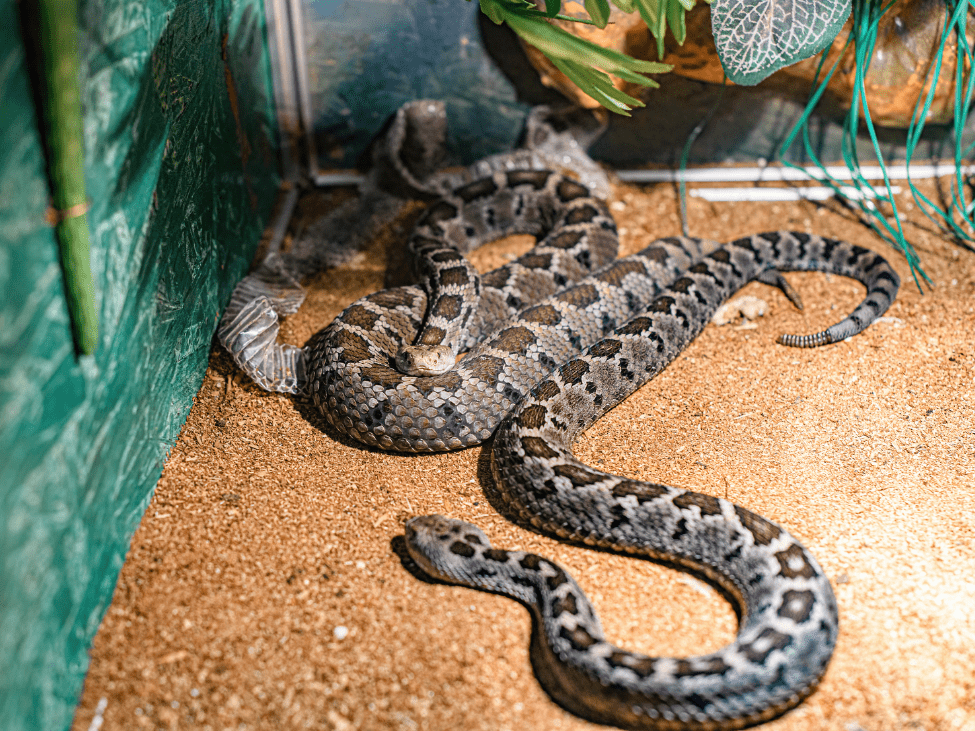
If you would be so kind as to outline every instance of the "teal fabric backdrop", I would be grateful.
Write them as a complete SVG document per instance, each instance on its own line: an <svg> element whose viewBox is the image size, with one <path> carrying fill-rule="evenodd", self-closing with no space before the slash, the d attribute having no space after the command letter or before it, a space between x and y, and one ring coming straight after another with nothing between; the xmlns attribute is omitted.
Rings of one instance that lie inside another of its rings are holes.
<svg viewBox="0 0 975 731"><path fill-rule="evenodd" d="M108 605L129 542L202 379L219 312L251 260L278 188L276 129L262 1L214 0L184 3L161 0L91 0L81 4L82 83L89 218L101 335L95 356L78 359L74 354L53 230L44 222L48 198L43 151L16 2L0 1L0 728L10 731L65 728L70 722L86 669L88 646Z"/></svg>

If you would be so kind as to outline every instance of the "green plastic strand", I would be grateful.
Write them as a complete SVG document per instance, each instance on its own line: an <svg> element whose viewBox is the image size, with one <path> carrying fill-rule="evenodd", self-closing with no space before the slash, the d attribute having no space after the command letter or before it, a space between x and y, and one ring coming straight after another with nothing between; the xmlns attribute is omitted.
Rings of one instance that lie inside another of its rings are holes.
<svg viewBox="0 0 975 731"><path fill-rule="evenodd" d="M975 202L965 201L965 162L975 144L963 146L963 134L975 91L975 76L972 72L974 58L966 34L968 8L975 7L974 0L946 0L948 10L937 54L926 78L930 85L927 94L918 99L907 134L906 161L908 180L912 195L920 210L943 230L961 240L972 242L975 225L972 218ZM848 42L854 42L856 66L854 99L844 124L841 146L843 160L851 172L852 186L861 194L857 197L845 196L840 182L828 174L824 164L817 157L810 142L808 121L838 66L836 62L820 82L826 55L825 51L814 82L815 89L803 113L779 149L778 156L787 167L802 169L784 159L784 154L801 134L804 153L821 171L822 182L863 213L864 221L880 236L903 252L920 289L920 278L931 283L921 266L918 254L905 236L866 97L865 82L876 41L880 18L894 5L873 0L853 0L854 29ZM951 202L945 211L917 189L910 177L910 165L921 137L934 96L936 83L941 73L945 48L953 32L958 42L958 61L955 74L955 100L953 121L955 170L952 181ZM862 175L856 147L857 133L862 125L871 139L876 158L883 173L886 194L875 197L891 206L891 215L885 215L871 199L874 189Z"/></svg>

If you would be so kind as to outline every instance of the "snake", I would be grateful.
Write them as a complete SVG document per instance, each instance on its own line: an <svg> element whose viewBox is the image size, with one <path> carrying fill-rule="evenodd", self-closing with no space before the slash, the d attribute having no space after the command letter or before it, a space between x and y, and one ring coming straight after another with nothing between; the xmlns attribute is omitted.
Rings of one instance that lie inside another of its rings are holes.
<svg viewBox="0 0 975 731"><path fill-rule="evenodd" d="M492 437L490 467L505 506L518 522L559 539L667 563L716 583L733 602L741 620L734 642L716 652L689 658L652 657L618 648L606 640L594 607L564 568L535 554L495 548L477 526L439 515L416 516L406 523L406 550L422 571L435 579L508 596L524 604L534 616L530 653L540 682L552 698L573 713L600 723L639 729L732 729L761 723L788 711L815 690L833 654L839 629L837 605L829 580L812 554L783 527L729 501L681 488L611 475L574 458L571 445L589 426L666 367L702 331L719 304L754 279L787 289L781 271L823 271L856 279L866 286L865 299L843 320L814 335L782 335L777 342L791 347L816 347L851 338L883 314L896 296L900 279L883 256L850 243L802 232L778 231L743 237L724 245L686 237L663 238L634 255L616 260L616 227L606 205L578 183L556 172L503 170L459 188L430 206L419 220L409 246L427 283L379 291L356 301L308 343L308 375L312 400L336 430L364 444L401 452L436 452L471 446ZM536 235L539 245L515 261L480 277L465 259L467 248L514 232Z"/></svg>
<svg viewBox="0 0 975 731"><path fill-rule="evenodd" d="M534 107L526 117L521 147L477 160L466 167L441 170L447 157L448 121L444 102L425 98L402 105L370 145L371 168L360 184L357 197L345 202L306 228L286 252L273 250L237 284L220 320L216 336L237 365L258 387L271 392L308 396L308 349L279 341L280 319L296 312L307 295L300 281L317 272L345 263L401 214L405 204L410 200L431 202L461 186L501 171L554 170L566 172L602 199L610 194L610 183L606 173L584 150L605 127L582 109Z"/></svg>

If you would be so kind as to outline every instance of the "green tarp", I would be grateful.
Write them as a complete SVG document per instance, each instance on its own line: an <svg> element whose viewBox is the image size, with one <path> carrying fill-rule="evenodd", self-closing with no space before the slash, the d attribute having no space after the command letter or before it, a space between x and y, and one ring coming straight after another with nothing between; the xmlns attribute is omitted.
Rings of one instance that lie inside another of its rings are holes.
<svg viewBox="0 0 975 731"><path fill-rule="evenodd" d="M81 61L89 219L101 336L95 356L79 359L74 353L53 229L44 221L49 199L43 151L16 2L0 2L0 728L10 731L65 728L70 722L87 665L87 648L108 605L129 542L202 379L219 312L250 261L278 189L276 130L262 1L214 0L178 4L159 0L91 0L81 4Z"/></svg>

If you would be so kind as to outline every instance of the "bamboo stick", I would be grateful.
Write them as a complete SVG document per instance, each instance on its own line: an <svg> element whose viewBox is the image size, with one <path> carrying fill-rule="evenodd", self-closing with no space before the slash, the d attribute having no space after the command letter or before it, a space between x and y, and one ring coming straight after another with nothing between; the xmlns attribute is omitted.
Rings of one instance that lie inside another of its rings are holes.
<svg viewBox="0 0 975 731"><path fill-rule="evenodd" d="M86 355L94 352L98 341L98 327L94 283L90 263L90 240L86 217L87 205L85 190L82 131L82 114L79 77L77 0L36 0L39 40L43 63L45 138L48 151L48 165L53 211L51 216L60 248L67 302L77 351Z"/></svg>

